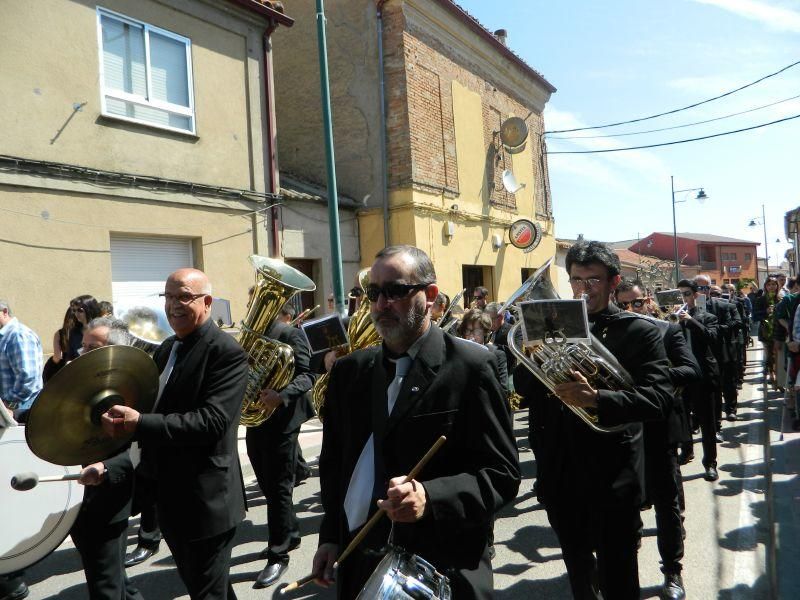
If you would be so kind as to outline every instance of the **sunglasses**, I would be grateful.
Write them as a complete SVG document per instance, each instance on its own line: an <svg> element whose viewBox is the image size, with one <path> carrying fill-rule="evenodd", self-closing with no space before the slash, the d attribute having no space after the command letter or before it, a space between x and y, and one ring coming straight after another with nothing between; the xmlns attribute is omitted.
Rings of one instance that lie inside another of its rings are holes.
<svg viewBox="0 0 800 600"><path fill-rule="evenodd" d="M698 285L698 290L701 291L706 291L710 290L710 286L706 285Z"/></svg>
<svg viewBox="0 0 800 600"><path fill-rule="evenodd" d="M385 297L387 301L396 301L407 297L412 291L416 291L424 289L428 287L429 283L415 284L410 284L390 283L381 287L373 284L369 285L366 290L366 295L370 302L376 302L381 294Z"/></svg>
<svg viewBox="0 0 800 600"><path fill-rule="evenodd" d="M618 306L624 310L628 309L630 307L637 308L641 308L646 302L646 298L638 298L631 301L617 301Z"/></svg>

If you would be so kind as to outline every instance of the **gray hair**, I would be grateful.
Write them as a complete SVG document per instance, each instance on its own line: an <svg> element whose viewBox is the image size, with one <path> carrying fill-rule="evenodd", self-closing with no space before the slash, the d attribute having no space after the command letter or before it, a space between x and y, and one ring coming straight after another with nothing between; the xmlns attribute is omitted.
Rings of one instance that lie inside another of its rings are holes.
<svg viewBox="0 0 800 600"><path fill-rule="evenodd" d="M493 318L497 317L501 310L502 304L498 302L491 302L485 305L484 311L490 315Z"/></svg>
<svg viewBox="0 0 800 600"><path fill-rule="evenodd" d="M12 311L7 300L3 299L0 299L0 311L6 310L10 316L12 315Z"/></svg>
<svg viewBox="0 0 800 600"><path fill-rule="evenodd" d="M414 246L408 245L396 245L386 247L377 253L375 257L377 259L387 258L401 254L405 254L412 258L414 265L413 275L416 283L425 284L431 284L436 282L436 275L434 267L428 255L422 250Z"/></svg>
<svg viewBox="0 0 800 600"><path fill-rule="evenodd" d="M107 345L132 345L132 339L129 333L127 325L121 320L109 317L97 317L88 323L86 327L87 332L100 327L107 327L109 331L107 339Z"/></svg>

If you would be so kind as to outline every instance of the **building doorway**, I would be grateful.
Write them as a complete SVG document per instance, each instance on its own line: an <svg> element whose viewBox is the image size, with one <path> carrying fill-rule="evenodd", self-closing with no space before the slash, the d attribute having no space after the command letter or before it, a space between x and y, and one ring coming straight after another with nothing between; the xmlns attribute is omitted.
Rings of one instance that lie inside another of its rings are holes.
<svg viewBox="0 0 800 600"><path fill-rule="evenodd" d="M464 299L464 308L468 309L472 301L474 289L480 286L487 288L489 292L488 302L496 300L494 297L493 274L493 268L489 266L473 265L462 265L462 288L466 288Z"/></svg>

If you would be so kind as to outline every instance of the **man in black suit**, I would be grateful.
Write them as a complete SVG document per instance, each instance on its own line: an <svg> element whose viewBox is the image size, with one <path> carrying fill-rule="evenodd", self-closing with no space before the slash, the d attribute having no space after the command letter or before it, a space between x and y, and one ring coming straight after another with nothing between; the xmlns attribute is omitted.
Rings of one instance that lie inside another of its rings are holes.
<svg viewBox="0 0 800 600"><path fill-rule="evenodd" d="M355 599L381 559L381 551L393 530L393 543L424 558L449 577L454 598L492 598L493 583L488 540L493 516L518 493L520 473L511 420L493 356L484 347L444 334L439 327L431 326L430 309L438 293L433 265L425 252L411 246L392 246L379 252L371 270L367 296L371 302L371 316L384 344L355 352L335 362L327 392L320 474L324 514L312 570L321 586L332 584L334 560L378 506L386 511L389 519L383 519L335 572L339 599ZM402 484L404 478L440 435L448 436L445 443L424 469L418 479Z"/></svg>
<svg viewBox="0 0 800 600"><path fill-rule="evenodd" d="M305 394L313 385L315 377L310 370L311 352L302 332L298 329L278 320L270 328L266 335L274 341L290 345L294 356L294 375L292 381L280 391L267 388L261 391L260 400L265 409L274 409L272 416L259 426L247 428L246 439L248 456L261 489L267 501L267 530L268 545L259 558L267 558L267 563L256 579L255 588L261 588L274 585L289 566L289 551L300 546L300 534L298 521L295 514L292 496L299 450L298 437L301 425L315 414Z"/></svg>
<svg viewBox="0 0 800 600"><path fill-rule="evenodd" d="M715 408L717 433L716 438L719 443L723 441L720 433L723 404L723 397L728 420L735 421L738 401L737 379L738 363L738 358L735 345L736 337L742 326L735 304L722 300L720 288L710 285L710 278L704 275L698 275L694 279L698 286L698 290L707 296L706 311L716 317L718 330L716 344L714 350L715 357L719 366L720 374L715 400ZM712 294L712 286L717 288Z"/></svg>
<svg viewBox="0 0 800 600"><path fill-rule="evenodd" d="M103 426L109 434L132 433L142 447L142 463L148 464L155 475L155 494L160 526L191 599L231 599L236 597L229 580L229 565L235 531L245 512L244 489L237 448L237 431L248 374L247 356L235 339L218 328L210 319L212 299L211 286L205 274L197 269L179 269L167 279L164 295L168 320L176 335L165 340L155 353L154 359L161 373L158 398L152 414L141 414L127 406L114 406L102 416Z"/></svg>
<svg viewBox="0 0 800 600"><path fill-rule="evenodd" d="M88 597L93 600L141 600L142 596L126 576L123 562L128 522L131 511L134 478L133 467L128 450L127 447L117 454L102 461L85 466L80 473L79 483L87 486L78 517L71 530L70 534L80 555L88 587ZM101 316L89 322L83 330L82 353L109 345L130 344L126 325L120 321Z"/></svg>
<svg viewBox="0 0 800 600"><path fill-rule="evenodd" d="M511 325L505 321L504 315L500 310L502 304L495 302L491 302L486 305L485 311L492 320L492 330L488 341L492 343L505 353L506 357L506 361L508 373L512 373L516 364L515 358L511 350L509 349L507 340Z"/></svg>
<svg viewBox="0 0 800 600"><path fill-rule="evenodd" d="M630 374L634 384L631 392L597 389L577 372L573 372L573 381L555 386L555 398L538 380L521 388L530 398L532 435L537 463L537 492L546 509L548 518L558 537L574 597L581 600L603 598L618 600L638 600L640 592L637 555L644 484L642 421L662 419L674 393L669 377L667 360L659 328L648 320L621 310L608 301L620 280L620 263L616 254L600 242L581 241L571 247L566 256L566 265L575 298L585 294L592 333ZM564 404L595 411L600 427L623 426L617 433L596 433Z"/></svg>
<svg viewBox="0 0 800 600"><path fill-rule="evenodd" d="M700 366L703 376L702 380L689 384L684 391L684 398L694 414L694 419L701 429L703 450L703 465L706 471L705 478L708 482L718 480L716 437L717 432L715 403L719 377L719 367L713 350L717 347L718 323L716 317L696 306L696 300L701 291L696 281L682 280L677 284L689 309L679 316L681 325L694 355ZM693 456L691 440L683 449L683 463L688 462Z"/></svg>
<svg viewBox="0 0 800 600"><path fill-rule="evenodd" d="M643 422L645 461L645 479L646 503L653 506L656 516L657 542L665 579L660 596L666 600L681 600L686 597L681 575L684 552L682 520L681 516L683 492L682 479L677 460L677 447L683 436L683 424L686 420L680 389L701 378L700 368L685 339L680 325L662 320L651 320L660 329L667 356L670 363L669 376L676 391L666 409L665 420ZM645 294L636 282L622 281L616 289L616 303L621 308L648 318Z"/></svg>

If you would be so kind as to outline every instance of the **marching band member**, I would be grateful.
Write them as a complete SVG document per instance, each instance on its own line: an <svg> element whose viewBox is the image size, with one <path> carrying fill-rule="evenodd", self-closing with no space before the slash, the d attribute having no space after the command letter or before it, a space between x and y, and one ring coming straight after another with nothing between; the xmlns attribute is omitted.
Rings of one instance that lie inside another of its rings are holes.
<svg viewBox="0 0 800 600"><path fill-rule="evenodd" d="M391 246L379 252L371 270L367 295L371 302L371 317L383 339L383 345L357 351L336 361L327 391L320 470L323 516L313 570L321 586L333 583L333 564L341 550L376 509L385 509L389 518L381 521L335 573L339 599L355 599L382 557L377 552L387 541L392 520L393 542L432 563L439 571L448 573L454 598L492 598L493 581L487 541L494 513L517 495L520 475L511 422L492 356L486 349L444 334L439 327L431 326L430 309L438 293L433 265L425 253L412 246ZM419 479L406 483L401 481L441 434L448 440L426 466Z"/></svg>
<svg viewBox="0 0 800 600"><path fill-rule="evenodd" d="M109 435L132 434L142 447L142 463L150 464L155 474L155 492L159 523L180 575L192 599L236 599L229 578L229 566L236 526L244 519L245 505L244 489L237 448L237 431L248 374L247 356L241 346L210 319L212 299L211 286L204 272L194 269L181 269L168 276L163 294L168 321L176 334L163 342L155 352L154 359L161 373L158 398L152 414L141 414L131 407L116 405L102 416L103 427Z"/></svg>
<svg viewBox="0 0 800 600"><path fill-rule="evenodd" d="M652 504L656 515L657 543L665 579L661 594L665 600L683 600L685 593L681 575L684 550L681 511L683 492L682 479L677 460L677 447L682 440L686 413L680 393L676 390L663 421L650 421L643 423L645 462L645 484L647 503ZM682 387L701 378L700 368L687 344L680 325L659 320L658 324L670 364L669 373L673 385ZM617 305L624 310L644 315L647 309L645 299L641 289L635 282L622 281L616 290Z"/></svg>
<svg viewBox="0 0 800 600"><path fill-rule="evenodd" d="M590 599L638 600L640 593L637 554L643 486L642 420L662 419L673 394L663 342L658 328L649 321L622 311L610 302L610 296L620 281L620 265L618 256L602 243L581 241L571 247L566 256L566 265L574 295L578 297L585 293L592 333L605 345L632 377L635 383L635 391L599 390L576 372L574 382L557 385L558 402L540 382L525 388L531 408L537 463L537 492L546 509L549 520L558 537L574 597L581 600ZM600 426L629 425L619 433L596 433L562 404L596 408Z"/></svg>

